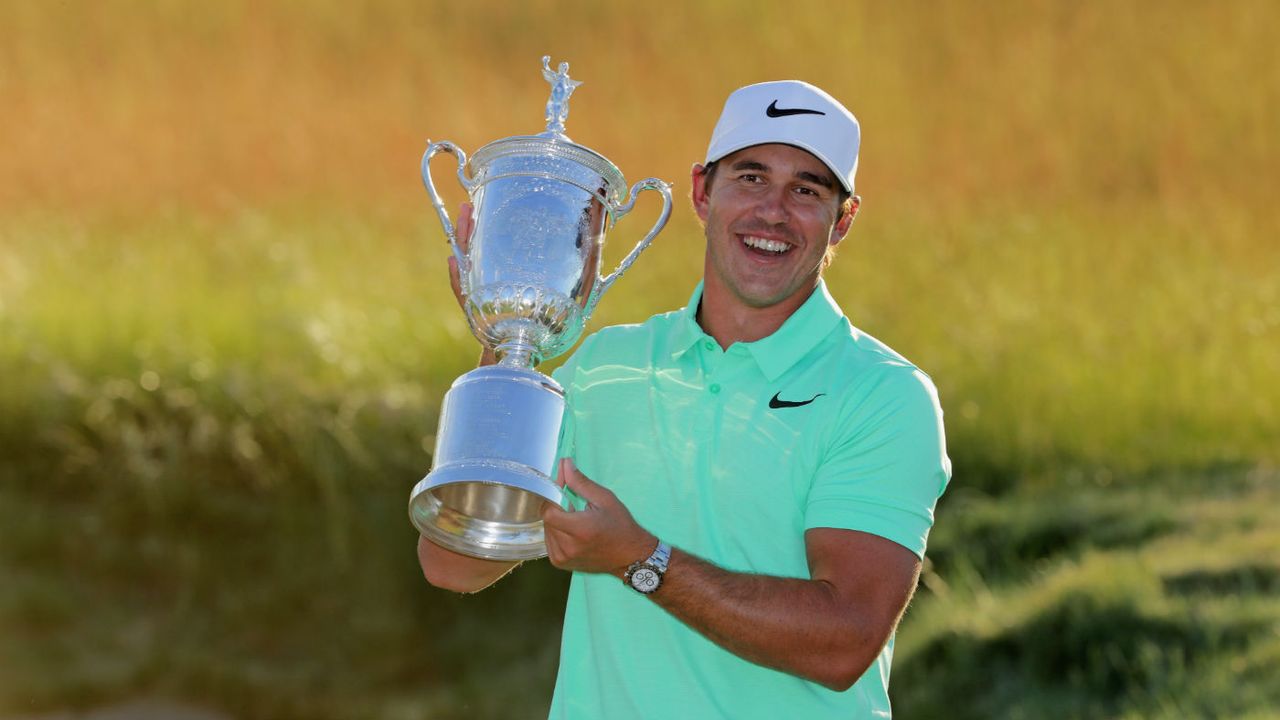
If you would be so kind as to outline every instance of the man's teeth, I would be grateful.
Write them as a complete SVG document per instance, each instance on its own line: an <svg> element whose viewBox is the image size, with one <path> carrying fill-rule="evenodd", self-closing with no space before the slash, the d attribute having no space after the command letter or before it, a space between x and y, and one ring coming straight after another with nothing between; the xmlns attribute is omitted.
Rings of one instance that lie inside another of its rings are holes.
<svg viewBox="0 0 1280 720"><path fill-rule="evenodd" d="M788 250L790 247L787 243L753 236L743 236L743 242L751 247L775 253L782 253Z"/></svg>

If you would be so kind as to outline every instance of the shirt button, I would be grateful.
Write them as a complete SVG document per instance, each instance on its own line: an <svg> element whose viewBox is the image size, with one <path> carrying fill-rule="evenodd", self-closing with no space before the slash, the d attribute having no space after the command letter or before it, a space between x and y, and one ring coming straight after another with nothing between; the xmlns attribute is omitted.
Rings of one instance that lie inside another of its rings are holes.
<svg viewBox="0 0 1280 720"><path fill-rule="evenodd" d="M711 350L715 349L716 345L713 340L708 339L704 341L704 346L707 350Z"/></svg>
<svg viewBox="0 0 1280 720"><path fill-rule="evenodd" d="M718 383L714 383L709 386L709 391L713 394L717 394L721 391L721 387Z"/></svg>

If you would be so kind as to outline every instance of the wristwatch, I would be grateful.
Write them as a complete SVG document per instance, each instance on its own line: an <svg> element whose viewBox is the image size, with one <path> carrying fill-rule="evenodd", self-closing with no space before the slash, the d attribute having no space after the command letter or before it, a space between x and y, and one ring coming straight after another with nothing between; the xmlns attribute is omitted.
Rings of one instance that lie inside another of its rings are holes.
<svg viewBox="0 0 1280 720"><path fill-rule="evenodd" d="M651 555L646 559L631 564L626 571L623 578L624 582L637 591L643 594L651 594L658 590L661 585L670 560L671 548L667 543L660 541Z"/></svg>

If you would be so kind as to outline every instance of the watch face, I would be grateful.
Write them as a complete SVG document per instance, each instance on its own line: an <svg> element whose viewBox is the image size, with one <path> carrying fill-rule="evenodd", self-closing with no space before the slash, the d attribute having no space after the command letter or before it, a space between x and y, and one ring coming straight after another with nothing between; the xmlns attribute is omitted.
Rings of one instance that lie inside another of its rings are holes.
<svg viewBox="0 0 1280 720"><path fill-rule="evenodd" d="M634 571L630 578L630 582L633 588L643 593L652 593L657 589L661 581L661 577L657 571L647 566L642 566Z"/></svg>

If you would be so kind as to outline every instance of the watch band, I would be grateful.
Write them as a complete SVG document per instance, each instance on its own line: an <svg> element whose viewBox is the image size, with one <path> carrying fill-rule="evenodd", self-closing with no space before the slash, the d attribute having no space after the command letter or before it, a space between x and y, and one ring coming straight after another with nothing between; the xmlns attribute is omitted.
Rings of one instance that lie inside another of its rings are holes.
<svg viewBox="0 0 1280 720"><path fill-rule="evenodd" d="M654 566L660 572L665 573L668 567L670 559L671 549L670 545L660 540L658 544L653 552L644 563Z"/></svg>

